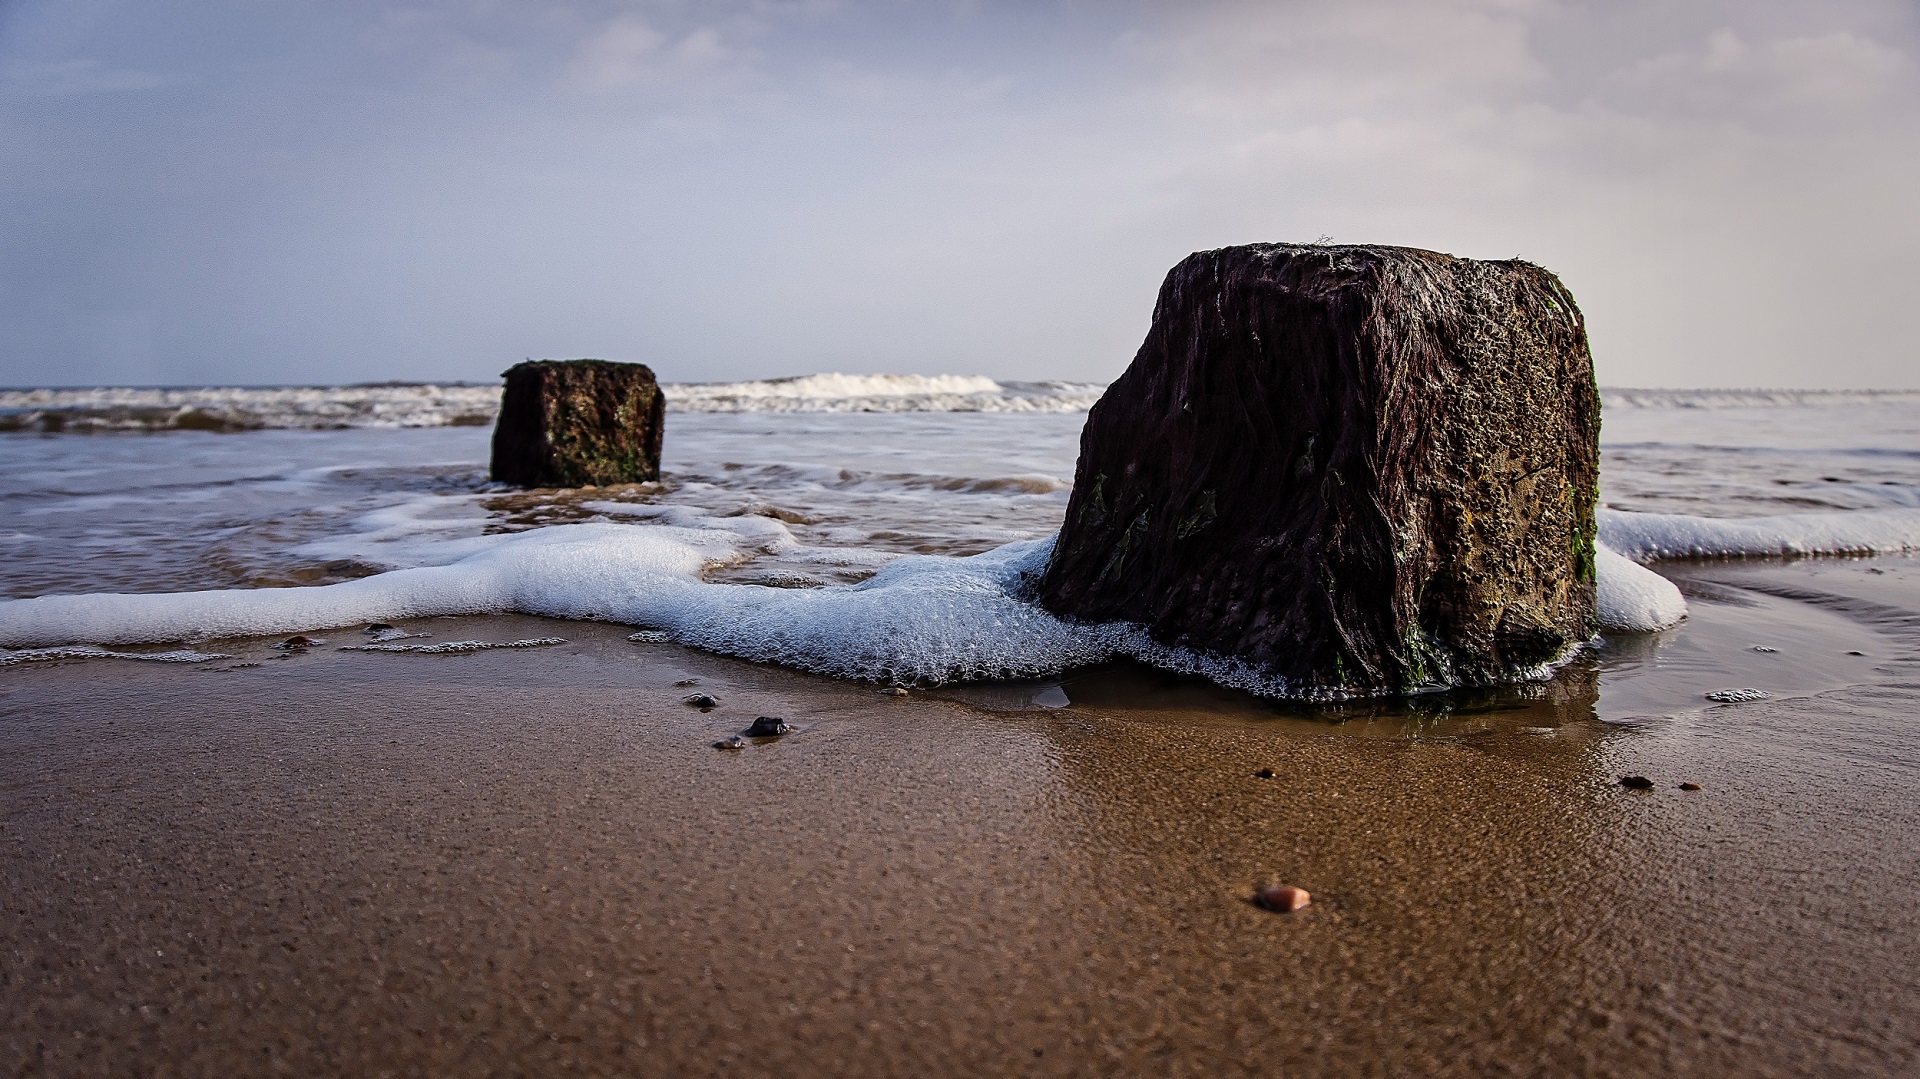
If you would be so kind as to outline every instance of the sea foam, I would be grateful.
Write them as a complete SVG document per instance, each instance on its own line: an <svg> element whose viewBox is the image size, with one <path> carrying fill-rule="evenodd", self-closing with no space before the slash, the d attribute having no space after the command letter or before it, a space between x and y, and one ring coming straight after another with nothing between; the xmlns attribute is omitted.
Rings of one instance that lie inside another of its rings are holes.
<svg viewBox="0 0 1920 1079"><path fill-rule="evenodd" d="M362 579L324 586L131 595L50 596L0 603L0 647L124 644L280 634L411 618L507 611L642 626L688 646L845 678L907 683L1038 676L1123 656L1272 696L1296 696L1291 687L1234 660L1161 646L1136 625L1063 622L1026 598L1029 584L1043 569L1054 539L1019 541L973 557L873 555L859 549L810 548L797 542L781 522L761 517L714 517L662 507L654 523L641 526L596 522L501 534L438 539L410 538L407 529L384 529L362 555L399 568ZM1599 561L1602 621L1611 629L1640 631L1661 628L1684 616L1685 604L1667 581L1609 551ZM793 558L879 563L873 576L858 584L805 590L707 582L701 573L757 551Z"/></svg>
<svg viewBox="0 0 1920 1079"><path fill-rule="evenodd" d="M1722 518L1600 510L1597 516L1600 542L1636 562L1681 558L1713 558L1895 553L1920 549L1920 509L1853 510L1745 518Z"/></svg>
<svg viewBox="0 0 1920 1079"><path fill-rule="evenodd" d="M388 571L326 586L138 594L64 595L0 602L0 649L117 645L270 635L411 618L513 611L535 615L633 625L693 647L845 678L926 683L1045 675L1123 655L1276 697L1293 695L1289 687L1235 661L1162 646L1133 624L1074 624L1054 617L1027 597L1052 548L1052 537L1009 543L973 557L918 555L801 543L783 521L753 514L715 515L696 507L605 503L593 508L641 523L589 522L498 534L472 534L480 519L421 517L417 508L395 507L367 515L361 532L311 545L327 557L350 557ZM1673 626L1686 616L1686 602L1672 583L1638 563L1667 558L1920 550L1920 511L1890 510L1739 519L1601 511L1597 562L1599 623L1609 632L1650 632ZM794 589L708 581L708 571L760 557L874 571L858 584Z"/></svg>
<svg viewBox="0 0 1920 1079"><path fill-rule="evenodd" d="M1603 545L1596 548L1597 617L1603 630L1632 633L1648 633L1670 628L1684 619L1688 613L1685 599L1673 583Z"/></svg>

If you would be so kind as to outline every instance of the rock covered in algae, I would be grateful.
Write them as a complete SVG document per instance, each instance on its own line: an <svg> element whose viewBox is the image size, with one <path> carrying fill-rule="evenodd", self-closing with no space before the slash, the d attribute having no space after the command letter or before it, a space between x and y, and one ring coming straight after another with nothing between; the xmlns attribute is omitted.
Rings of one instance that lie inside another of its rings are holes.
<svg viewBox="0 0 1920 1079"><path fill-rule="evenodd" d="M530 487L572 487L658 480L662 438L664 398L649 367L639 364L582 359L527 361L505 371L505 388L492 442L491 476L496 481Z"/></svg>
<svg viewBox="0 0 1920 1079"><path fill-rule="evenodd" d="M1524 261L1485 262L1396 247L1260 244L1196 253L1172 269L1161 289L1150 331L1132 364L1089 413L1066 520L1038 591L1043 605L1065 618L1142 622L1159 642L1240 661L1288 694L1343 696L1527 678L1595 631L1594 535L1600 408L1582 315L1556 275Z"/></svg>

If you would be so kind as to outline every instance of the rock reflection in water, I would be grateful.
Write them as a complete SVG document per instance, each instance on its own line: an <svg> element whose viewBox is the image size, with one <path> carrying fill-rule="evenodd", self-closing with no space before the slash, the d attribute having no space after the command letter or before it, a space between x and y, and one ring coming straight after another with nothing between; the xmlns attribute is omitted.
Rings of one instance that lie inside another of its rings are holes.
<svg viewBox="0 0 1920 1079"><path fill-rule="evenodd" d="M1598 663L1583 656L1549 683L1318 707L1280 704L1128 665L1086 670L1057 684L1067 708L1035 710L1054 686L1003 687L998 699L963 690L947 693L982 708L1016 710L1044 728L1055 746L1061 787L1051 826L1073 839L1054 850L1061 872L1081 881L1073 913L1086 983L1126 988L1090 998L1095 1012L1058 1016L1106 1040L1117 1060L1204 1054L1226 1032L1228 1057L1258 1061L1271 1074L1342 1074L1376 1068L1409 1073L1480 1072L1501 1066L1590 1071L1595 1054L1622 1067L1652 1059L1620 1031L1596 1041L1592 1034L1626 974L1583 912L1592 904L1593 843L1614 793L1598 748L1609 732L1597 719ZM1271 878L1312 892L1313 906L1282 919L1249 903L1253 887Z"/></svg>

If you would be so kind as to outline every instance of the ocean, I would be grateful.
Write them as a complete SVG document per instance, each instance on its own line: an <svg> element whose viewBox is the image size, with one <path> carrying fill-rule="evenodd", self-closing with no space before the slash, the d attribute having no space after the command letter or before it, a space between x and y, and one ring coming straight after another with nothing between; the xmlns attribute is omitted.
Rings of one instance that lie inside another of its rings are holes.
<svg viewBox="0 0 1920 1079"><path fill-rule="evenodd" d="M1021 599L1019 583L1041 562L1066 506L1083 417L1101 385L943 376L817 374L793 379L670 386L662 483L567 491L516 491L488 484L485 464L498 387L465 385L0 391L0 598L0 662L23 662L67 645L154 647L493 610L621 623L680 643L841 677L926 684L1048 676L1124 657L1282 699L1294 694L1217 658L1174 653L1127 626L1068 627ZM1603 560L1603 621L1618 640L1675 626L1690 609L1679 588L1651 572L1736 560L1893 554L1920 547L1920 391L1822 392L1603 390L1602 542L1621 557Z"/></svg>

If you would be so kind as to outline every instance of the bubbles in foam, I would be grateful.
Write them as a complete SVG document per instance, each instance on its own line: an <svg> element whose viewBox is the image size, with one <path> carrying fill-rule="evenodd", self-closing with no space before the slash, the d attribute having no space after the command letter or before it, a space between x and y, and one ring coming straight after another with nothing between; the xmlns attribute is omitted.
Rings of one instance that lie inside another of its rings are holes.
<svg viewBox="0 0 1920 1079"><path fill-rule="evenodd" d="M714 518L675 507L658 507L645 528L606 522L544 528L526 532L396 544L391 554L414 565L372 577L316 587L130 595L53 596L0 603L0 645L111 644L283 633L425 616L506 611L645 626L685 645L838 677L904 684L1040 676L1125 655L1269 696L1300 696L1298 690L1239 661L1156 644L1138 625L1062 622L1025 597L1051 550L1052 538L1012 543L973 557L911 556L892 558L857 585L804 589L709 583L702 571L749 549L801 550L781 521L757 517ZM1603 615L1613 628L1648 629L1676 621L1685 608L1670 584L1609 551L1601 559ZM394 651L454 651L470 642L445 645L374 647Z"/></svg>
<svg viewBox="0 0 1920 1079"><path fill-rule="evenodd" d="M1677 587L1660 575L1601 545L1596 548L1596 566L1598 619L1603 629L1619 632L1646 633L1670 628L1686 618L1687 604Z"/></svg>
<svg viewBox="0 0 1920 1079"><path fill-rule="evenodd" d="M184 649L152 653L119 652L88 645L72 645L66 646L17 650L0 649L0 667L35 662L50 662L104 658L169 663L197 663L233 658L229 655Z"/></svg>
<svg viewBox="0 0 1920 1079"><path fill-rule="evenodd" d="M343 651L426 654L430 655L453 654L463 654L489 650L504 649L513 650L552 646L568 643L564 638L551 637L525 639L502 642L493 642L474 640L446 642L427 645L410 645L379 643L343 647Z"/></svg>
<svg viewBox="0 0 1920 1079"><path fill-rule="evenodd" d="M1920 510L1884 509L1800 514L1743 518L1714 518L1672 514L1630 513L1602 509L1597 515L1601 542L1635 561L1675 558L1695 558L1890 553L1920 549Z"/></svg>

